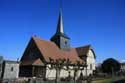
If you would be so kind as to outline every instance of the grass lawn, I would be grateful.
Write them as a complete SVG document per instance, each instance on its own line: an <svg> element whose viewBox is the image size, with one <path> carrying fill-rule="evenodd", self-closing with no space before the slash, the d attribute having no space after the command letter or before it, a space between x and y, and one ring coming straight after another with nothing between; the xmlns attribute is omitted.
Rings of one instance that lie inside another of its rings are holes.
<svg viewBox="0 0 125 83"><path fill-rule="evenodd" d="M125 77L112 77L114 78L110 78L101 80L97 80L92 83L110 83L115 81L122 80L124 79L125 81Z"/></svg>

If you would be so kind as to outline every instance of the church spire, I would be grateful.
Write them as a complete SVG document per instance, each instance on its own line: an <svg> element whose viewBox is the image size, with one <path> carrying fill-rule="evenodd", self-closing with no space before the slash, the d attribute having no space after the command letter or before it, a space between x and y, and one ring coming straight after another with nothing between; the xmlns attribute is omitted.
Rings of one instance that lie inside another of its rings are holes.
<svg viewBox="0 0 125 83"><path fill-rule="evenodd" d="M64 32L63 21L62 16L62 12L61 8L60 8L58 21L56 33L51 37L51 41L52 41L61 49L65 50L69 50L70 48L70 39Z"/></svg>
<svg viewBox="0 0 125 83"><path fill-rule="evenodd" d="M63 21L62 16L62 11L60 7L59 18L58 19L57 32L55 33L64 33Z"/></svg>

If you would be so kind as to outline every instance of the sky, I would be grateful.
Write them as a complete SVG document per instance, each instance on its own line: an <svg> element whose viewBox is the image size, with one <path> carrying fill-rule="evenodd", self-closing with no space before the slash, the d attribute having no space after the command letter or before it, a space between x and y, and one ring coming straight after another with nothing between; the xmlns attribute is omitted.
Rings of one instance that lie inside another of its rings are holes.
<svg viewBox="0 0 125 83"><path fill-rule="evenodd" d="M120 61L125 59L125 0L0 0L0 55L4 57L4 59L11 60L17 60L17 58L21 58L26 47L31 37L35 35L40 38L43 39L48 40L52 37L56 30L59 12L60 7L62 8L62 12L64 25L64 30L67 35L71 38L71 46L74 47L84 46L90 44L91 44L94 50L96 55L96 59L97 63L101 62L106 59L108 58L112 58L116 59Z"/></svg>

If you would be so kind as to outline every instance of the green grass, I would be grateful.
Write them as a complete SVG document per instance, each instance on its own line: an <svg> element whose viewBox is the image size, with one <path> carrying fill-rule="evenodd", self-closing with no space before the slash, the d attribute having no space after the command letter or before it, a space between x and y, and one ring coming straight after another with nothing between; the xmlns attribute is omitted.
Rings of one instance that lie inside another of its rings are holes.
<svg viewBox="0 0 125 83"><path fill-rule="evenodd" d="M124 77L115 77L111 78L102 80L97 80L92 83L108 83L120 80L125 79Z"/></svg>

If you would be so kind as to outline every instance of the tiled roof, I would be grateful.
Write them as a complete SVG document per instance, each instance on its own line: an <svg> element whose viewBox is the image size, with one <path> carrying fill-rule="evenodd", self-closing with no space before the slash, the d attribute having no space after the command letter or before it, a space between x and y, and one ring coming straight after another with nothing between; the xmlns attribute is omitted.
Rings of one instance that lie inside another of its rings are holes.
<svg viewBox="0 0 125 83"><path fill-rule="evenodd" d="M70 48L70 50L67 50L67 51L59 49L58 47L54 42L43 40L37 37L33 36L30 42L33 41L37 49L39 50L40 54L39 58L37 58L34 60L27 60L27 58L23 59L22 57L21 62L22 60L21 65L43 65L44 61L48 62L50 62L50 58L54 60L54 61L62 59L60 60L68 60L72 63L70 64L76 64L79 60L79 62L84 63L83 59L80 58L80 56L87 55L88 52L91 48L91 46L89 45L81 47L75 48ZM24 54L23 57L25 56L25 57L29 55ZM42 56L44 59L44 60L43 62L41 58Z"/></svg>
<svg viewBox="0 0 125 83"><path fill-rule="evenodd" d="M32 38L35 42L42 55L47 62L49 62L50 58L54 60L63 59L67 59L65 60L69 59L73 64L77 62L78 61L83 62L83 60L81 60L78 56L77 52L75 48L71 48L69 51L65 51L58 48L56 44L50 41L46 41L36 37L32 37Z"/></svg>
<svg viewBox="0 0 125 83"><path fill-rule="evenodd" d="M85 45L87 46L77 47L76 49L79 56L82 56L86 55L91 47L90 45Z"/></svg>
<svg viewBox="0 0 125 83"><path fill-rule="evenodd" d="M42 65L43 65L43 63L40 58L37 59L33 61L34 60L26 60L20 63L20 64L24 66L29 65L39 65L37 66Z"/></svg>

